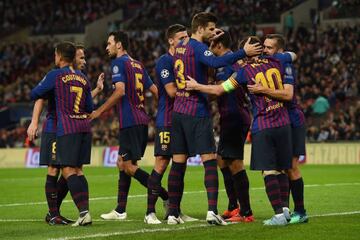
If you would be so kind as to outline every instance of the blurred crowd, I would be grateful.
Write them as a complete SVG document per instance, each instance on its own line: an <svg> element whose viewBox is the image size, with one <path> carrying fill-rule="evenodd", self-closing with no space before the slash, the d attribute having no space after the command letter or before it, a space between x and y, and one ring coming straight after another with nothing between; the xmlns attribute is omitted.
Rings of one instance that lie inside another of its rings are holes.
<svg viewBox="0 0 360 240"><path fill-rule="evenodd" d="M294 51L298 54L298 59L295 65L297 72L297 98L306 116L307 128L307 141L316 141L360 140L360 67L360 25L353 26L338 26L316 31L300 26L288 40L287 49ZM0 108L6 107L10 103L16 103L29 102L29 92L43 77L46 72L53 66L55 40L47 41L40 41L21 44L17 43L0 45ZM143 62L151 76L154 77L154 69L155 61L161 54L165 53L167 48L164 38L164 33L157 31L134 31L129 33L131 38L129 54L133 57ZM109 68L110 60L107 56L104 45L86 49L87 65L86 73L94 86L98 75L102 72L106 73L105 90L94 100L96 105L102 104L112 92L111 79ZM93 126L93 140L95 145L117 145L118 133L118 124L116 111L112 110L101 117ZM23 121L20 127L0 131L0 147L24 146L26 135L25 130L30 121ZM235 40L239 40L250 34L254 34L257 30L250 23L228 28ZM156 112L151 95L146 95L146 110L154 119ZM152 120L149 126L149 135L151 141L154 137L154 121ZM215 103L212 112L217 112ZM219 117L214 114L215 120ZM214 128L218 130L216 123Z"/></svg>
<svg viewBox="0 0 360 240"><path fill-rule="evenodd" d="M70 33L83 32L86 24L94 21L118 9L119 5L116 1L108 0L89 0L85 1L81 0L65 0L61 1L47 0L24 0L18 1L4 0L0 2L0 17L1 21L0 30L3 34L13 32L23 27L31 26L33 34L43 34Z"/></svg>
<svg viewBox="0 0 360 240"><path fill-rule="evenodd" d="M281 13L304 1L302 0L277 0L273 1L259 0L205 0L201 1L181 0L167 0L163 1L139 0L129 0L126 11L128 20L125 27L127 29L153 29L166 28L169 24L177 23L188 24L188 16L192 16L196 13L203 11L216 12L218 17L224 23L229 25L239 23L238 19L246 19L247 22L260 23L279 22ZM149 19L153 19L155 21L149 21Z"/></svg>

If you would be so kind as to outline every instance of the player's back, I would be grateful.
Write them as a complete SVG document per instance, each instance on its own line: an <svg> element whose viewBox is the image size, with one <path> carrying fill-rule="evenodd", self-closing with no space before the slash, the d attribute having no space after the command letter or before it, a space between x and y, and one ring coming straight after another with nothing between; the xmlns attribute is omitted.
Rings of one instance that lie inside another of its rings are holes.
<svg viewBox="0 0 360 240"><path fill-rule="evenodd" d="M265 129L270 128L274 128L284 126L290 124L288 113L284 103L267 97L261 94L250 94L250 98L252 103L253 117L254 118L252 128L252 132L256 132ZM252 62L248 62L244 67L247 83L250 85L254 84L254 79L256 83L261 83L265 87L273 89L283 89L283 68L279 60L274 58L262 58Z"/></svg>
<svg viewBox="0 0 360 240"><path fill-rule="evenodd" d="M202 84L208 84L208 67L200 62L198 54L202 51L200 49L206 48L206 45L191 38L178 44L175 49L174 60L174 72L176 80L177 92L174 103L174 111L177 112L193 116L203 117L206 116L210 116L209 106L207 98L207 94L195 91L185 91L186 83L186 77L188 76L192 77ZM213 54L209 51L205 51L204 54Z"/></svg>
<svg viewBox="0 0 360 240"><path fill-rule="evenodd" d="M167 127L171 126L171 117L173 109L174 99L169 96L164 86L169 83L174 82L174 76L173 69L174 63L173 58L168 52L160 57L156 63L155 69L156 71L156 83L158 90L159 95L158 102L158 109L156 119L156 127Z"/></svg>
<svg viewBox="0 0 360 240"><path fill-rule="evenodd" d="M248 105L249 105L245 88L242 85L235 90L227 94L222 95L217 98L219 111L220 115L220 124L225 127L227 126L229 127L241 125L251 125L251 119L249 110ZM232 65L224 67L219 69L217 69L216 78L217 81L224 81L228 79L232 74L240 69L244 62L240 61Z"/></svg>
<svg viewBox="0 0 360 240"><path fill-rule="evenodd" d="M55 89L55 93L57 120L57 134L58 136L75 133L87 132L91 132L90 122L88 119L88 114L92 112L93 106L91 95L91 88L90 83L86 77L78 70L74 71L68 67L63 67L65 68L58 69L56 74Z"/></svg>
<svg viewBox="0 0 360 240"><path fill-rule="evenodd" d="M147 125L149 122L149 118L145 111L145 90L149 88L152 84L152 82L142 63L132 58L127 55L123 55L113 61L112 65L113 73L113 83L119 82L123 82L125 86L125 94L119 101L118 107L120 128L125 128L137 125ZM114 78L115 74L120 76Z"/></svg>

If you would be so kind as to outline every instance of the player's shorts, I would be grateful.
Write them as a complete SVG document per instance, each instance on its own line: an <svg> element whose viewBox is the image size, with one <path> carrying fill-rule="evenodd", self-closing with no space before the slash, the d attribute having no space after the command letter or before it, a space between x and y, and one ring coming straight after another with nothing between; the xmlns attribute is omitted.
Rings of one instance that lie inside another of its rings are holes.
<svg viewBox="0 0 360 240"><path fill-rule="evenodd" d="M90 164L91 155L92 137L91 133L72 133L74 134L69 134L57 137L57 145L56 156L61 166L80 167L85 164Z"/></svg>
<svg viewBox="0 0 360 240"><path fill-rule="evenodd" d="M306 155L305 141L306 135L306 130L305 125L301 125L303 126L296 127L292 127L291 129L292 135L293 153L293 157L297 157Z"/></svg>
<svg viewBox="0 0 360 240"><path fill-rule="evenodd" d="M251 126L247 125L240 125L233 128L230 128L222 127L221 126L219 143L217 153L221 156L223 160L229 159L230 160L236 159L243 160L244 158L244 146L249 128Z"/></svg>
<svg viewBox="0 0 360 240"><path fill-rule="evenodd" d="M141 160L145 152L146 147L148 138L148 126L144 125L137 125L132 127L120 129L119 138L119 150L118 154L123 157L123 160L126 161L130 160L133 161Z"/></svg>
<svg viewBox="0 0 360 240"><path fill-rule="evenodd" d="M216 149L215 145L212 121L210 117L196 117L184 114L173 112L172 117L172 126L171 139L172 137L171 149L173 154L184 154L190 156L194 156L197 154L215 153Z"/></svg>
<svg viewBox="0 0 360 240"><path fill-rule="evenodd" d="M166 157L171 158L172 156L170 145L171 141L171 134L170 136L171 131L171 127L158 127L156 128L154 156L162 156Z"/></svg>
<svg viewBox="0 0 360 240"><path fill-rule="evenodd" d="M43 132L41 136L40 156L40 165L55 166L59 166L59 163L56 158L56 133L47 133Z"/></svg>
<svg viewBox="0 0 360 240"><path fill-rule="evenodd" d="M251 159L250 170L284 170L292 168L292 150L291 133L291 129L290 125L282 127L265 129L258 132L252 135L252 140Z"/></svg>

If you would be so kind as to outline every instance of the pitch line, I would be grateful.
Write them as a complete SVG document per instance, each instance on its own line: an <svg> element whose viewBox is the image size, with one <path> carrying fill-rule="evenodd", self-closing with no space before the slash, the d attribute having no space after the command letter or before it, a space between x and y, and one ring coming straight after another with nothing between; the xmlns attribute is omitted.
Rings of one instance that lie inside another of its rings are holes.
<svg viewBox="0 0 360 240"><path fill-rule="evenodd" d="M54 238L50 238L47 240L69 240L86 239L102 237L107 237L116 236L127 235L143 233L167 232L171 231L172 232L192 229L210 227L214 225L204 224L198 224L200 225L185 226L177 228L169 228L147 229L143 229L128 231L117 232L107 233L100 233L88 235L70 237ZM324 214L320 214L308 216L311 218L316 217L325 217L332 216L349 215L360 214L360 211L353 211L351 212L330 213Z"/></svg>
<svg viewBox="0 0 360 240"><path fill-rule="evenodd" d="M311 184L305 185L306 188L319 187L324 187L345 186L351 186L360 185L359 181L354 183L339 183L319 184ZM46 201L42 201L40 202L16 203L2 204L0 204L0 207L8 207L25 206L40 205L47 204L47 202ZM117 199L117 196L113 196L111 197L98 197L88 199L91 201L109 200L113 199ZM128 198L138 198L147 197L147 194L142 194L138 195L129 195ZM203 190L201 191L191 191L189 192L185 191L184 194L196 194L203 193L207 192ZM250 190L262 190L265 188L263 187L259 187L255 188L251 188ZM70 200L64 200L63 203L71 203L74 201ZM223 192L226 190L224 189L220 189L219 192Z"/></svg>

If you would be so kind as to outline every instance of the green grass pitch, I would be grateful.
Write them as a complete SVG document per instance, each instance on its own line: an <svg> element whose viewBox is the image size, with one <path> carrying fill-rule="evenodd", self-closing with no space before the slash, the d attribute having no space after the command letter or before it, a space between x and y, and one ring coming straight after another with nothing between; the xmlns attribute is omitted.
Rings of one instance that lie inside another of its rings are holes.
<svg viewBox="0 0 360 240"><path fill-rule="evenodd" d="M170 226L164 223L152 226L144 224L143 220L146 209L146 190L133 178L127 208L128 220L124 222L108 221L101 221L99 215L109 211L115 207L116 203L118 173L116 168L86 168L85 172L88 179L90 191L90 210L94 221L91 226L74 228L70 226L49 226L43 221L47 210L44 194L44 186L46 169L0 169L0 239L145 239L172 239L303 239L360 239L360 167L353 165L306 165L302 167L305 184L305 204L310 218L308 224L291 225L280 227L267 227L262 225L262 220L271 217L273 213L263 188L263 181L259 172L248 171L250 183L251 204L256 219L254 223L243 223L226 226L210 226L204 221L207 209L206 195L203 180L203 167L188 167L185 179L185 192L182 203L182 211L191 216L199 218L201 221L174 226ZM73 219L77 219L77 211L69 195L61 207L62 215ZM223 211L227 204L221 173L219 172L220 185L219 202L219 212ZM164 213L160 199L157 206L157 216L162 219ZM162 183L166 186L167 172Z"/></svg>

